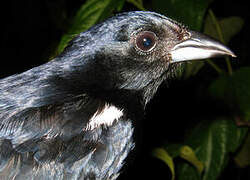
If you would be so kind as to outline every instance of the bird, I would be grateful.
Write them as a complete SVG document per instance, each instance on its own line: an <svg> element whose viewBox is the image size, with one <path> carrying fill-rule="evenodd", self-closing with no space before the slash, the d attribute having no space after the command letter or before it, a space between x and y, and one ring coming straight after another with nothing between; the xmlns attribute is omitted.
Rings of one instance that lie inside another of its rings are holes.
<svg viewBox="0 0 250 180"><path fill-rule="evenodd" d="M77 179L90 180L113 180L117 179L129 153L135 146L133 135L136 128L133 123L144 118L146 104L152 99L161 83L174 77L175 73L180 69L182 64L188 61L226 55L235 57L234 53L227 47L220 42L198 32L192 31L186 26L158 13L146 11L132 11L118 14L92 27L76 36L68 45L63 52L52 60L46 63L21 73L0 79L0 179L5 180L9 179L22 180L34 179L59 180Z"/></svg>

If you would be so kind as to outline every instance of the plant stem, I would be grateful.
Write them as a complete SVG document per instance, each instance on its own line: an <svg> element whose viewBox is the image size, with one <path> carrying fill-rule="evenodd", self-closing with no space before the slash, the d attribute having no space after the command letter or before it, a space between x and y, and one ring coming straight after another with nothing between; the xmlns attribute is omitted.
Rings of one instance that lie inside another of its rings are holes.
<svg viewBox="0 0 250 180"><path fill-rule="evenodd" d="M210 8L208 11L210 16L211 16L213 22L214 22L216 28L217 34L218 32L219 39L221 42L225 44L225 40L224 40L220 25L219 24L212 10ZM225 60L226 62L229 75L232 75L232 68L229 57L225 57Z"/></svg>
<svg viewBox="0 0 250 180"><path fill-rule="evenodd" d="M126 1L132 4L139 9L143 11L147 11L146 10L143 6L142 1L138 0L137 1L135 0L128 0Z"/></svg>
<svg viewBox="0 0 250 180"><path fill-rule="evenodd" d="M207 61L207 63L213 67L218 73L218 74L222 74L223 72L223 71L219 66L214 63L213 64L213 60L212 62L209 58Z"/></svg>

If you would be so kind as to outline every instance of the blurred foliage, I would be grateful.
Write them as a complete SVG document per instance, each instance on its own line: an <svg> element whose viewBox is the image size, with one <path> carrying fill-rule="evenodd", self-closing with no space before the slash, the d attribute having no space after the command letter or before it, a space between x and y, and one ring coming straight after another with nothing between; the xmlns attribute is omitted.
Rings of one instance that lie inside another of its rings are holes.
<svg viewBox="0 0 250 180"><path fill-rule="evenodd" d="M231 157L230 154L234 155L235 160L241 168L250 164L249 158L244 157L250 155L249 140L244 140L248 133L248 129L250 117L250 67L240 68L234 72L229 59L227 56L226 63L226 69L215 63L210 60L206 61L198 61L191 63L185 65L183 71L179 74L179 78L186 79L196 75L208 62L218 73L218 78L212 82L208 91L213 98L220 102L224 102L225 108L232 112L229 116L220 117L216 116L207 120L201 118L199 124L193 124L194 128L191 133L187 133L182 144L174 144L168 143L163 147L155 149L154 156L164 161L170 169L173 179L177 178L183 180L214 180L218 178L223 171ZM153 0L151 6L147 6L147 10L156 11L183 23L194 30L201 31L227 44L232 37L238 33L242 28L244 23L240 17L233 16L217 20L209 6L213 0ZM71 39L81 32L86 30L95 24L110 16L115 12L122 11L125 4L129 4L140 10L145 10L144 4L142 0L105 0L101 1L97 0L88 0L79 8L71 20L66 32L62 37L55 54L61 53ZM180 158L184 160L175 162L176 158ZM248 127L237 127L239 125Z"/></svg>
<svg viewBox="0 0 250 180"><path fill-rule="evenodd" d="M235 115L240 117L242 121L249 122L250 120L250 79L246 77L250 77L250 67L245 67L239 69L232 74L232 76L223 75L221 76L212 83L209 90L213 96L213 97L218 98L223 101L234 111L232 112L238 113Z"/></svg>
<svg viewBox="0 0 250 180"><path fill-rule="evenodd" d="M195 30L200 31L202 26L204 16L208 6L213 0L202 0L204 1L196 0L188 0L190 1L184 0L170 0L166 1L162 0L154 0L153 3L153 8L159 12L166 15L167 16L175 19L187 25L192 29Z"/></svg>
<svg viewBox="0 0 250 180"><path fill-rule="evenodd" d="M244 22L242 18L234 16L230 17L229 17L221 19L218 22L219 25L222 33L223 34L223 38L225 43L229 43L230 39L235 35L240 32L244 24ZM205 17L204 33L207 34L216 39L220 39L220 38L215 26L216 26L212 19L210 15L209 15ZM231 28L232 27L234 28Z"/></svg>
<svg viewBox="0 0 250 180"><path fill-rule="evenodd" d="M198 179L207 180L213 180L217 179L222 171L225 167L228 162L230 153L234 153L238 148L241 144L247 132L247 128L243 128L237 127L233 120L227 117L220 117L207 121L201 121L201 123L196 126L188 138L187 137L186 143L190 145L194 150L198 158L204 164L205 168L204 172L201 177L200 174L187 163L182 163L178 168L179 179L184 180L200 180Z"/></svg>
<svg viewBox="0 0 250 180"><path fill-rule="evenodd" d="M247 167L250 163L250 150L249 152L250 146L250 134L248 134L247 138L246 138L244 143L242 147L234 159L237 165L242 168Z"/></svg>
<svg viewBox="0 0 250 180"><path fill-rule="evenodd" d="M68 42L81 32L85 31L95 24L96 24L101 21L102 21L108 17L114 12L112 11L120 11L125 1L126 0L101 0L103 1L97 0L89 0L81 6L74 17L71 21L72 22L67 31L62 37L60 42L58 46L56 54L60 54L64 49L67 46Z"/></svg>

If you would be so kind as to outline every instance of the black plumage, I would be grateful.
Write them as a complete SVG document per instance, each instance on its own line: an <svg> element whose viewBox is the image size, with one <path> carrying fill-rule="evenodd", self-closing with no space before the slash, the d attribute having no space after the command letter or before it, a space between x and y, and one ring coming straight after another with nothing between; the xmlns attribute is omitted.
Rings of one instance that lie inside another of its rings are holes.
<svg viewBox="0 0 250 180"><path fill-rule="evenodd" d="M213 40L205 38L172 20L156 13L150 12L130 12L115 16L95 26L73 39L63 53L51 61L20 74L13 75L0 80L0 179L116 179L127 155L134 146L132 138L133 128L132 122L143 117L145 106L156 92L159 85L167 78L171 78L180 65L179 61L192 59L190 55L186 57L179 50L187 48L201 49L202 53L194 56L195 59L224 54L235 56L230 50ZM213 43L200 45L196 37L202 37L201 41ZM191 39L193 43L184 44ZM209 56L202 51L209 51Z"/></svg>

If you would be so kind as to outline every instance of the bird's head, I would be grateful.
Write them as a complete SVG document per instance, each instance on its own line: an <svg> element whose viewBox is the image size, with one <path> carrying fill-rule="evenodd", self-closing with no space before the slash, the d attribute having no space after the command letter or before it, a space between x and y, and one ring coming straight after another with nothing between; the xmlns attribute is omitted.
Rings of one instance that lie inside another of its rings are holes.
<svg viewBox="0 0 250 180"><path fill-rule="evenodd" d="M91 90L95 89L98 92L112 92L116 91L131 92L135 93L139 92L142 96L145 104L152 97L158 87L164 79L170 77L176 70L181 62L197 59L202 59L222 55L227 55L236 56L229 49L217 41L199 33L193 31L171 19L159 14L151 12L128 12L113 17L93 27L86 32L82 33L72 41L70 45L60 57L65 58L66 70L70 66L74 73L83 80L82 84ZM69 58L73 62L70 65Z"/></svg>

